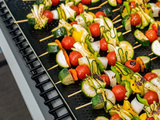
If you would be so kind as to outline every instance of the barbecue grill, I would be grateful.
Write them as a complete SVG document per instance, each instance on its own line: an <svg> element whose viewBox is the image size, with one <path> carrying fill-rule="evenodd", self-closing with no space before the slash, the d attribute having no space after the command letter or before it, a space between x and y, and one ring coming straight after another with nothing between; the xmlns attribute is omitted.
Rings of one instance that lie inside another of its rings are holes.
<svg viewBox="0 0 160 120"><path fill-rule="evenodd" d="M39 42L40 39L50 35L51 30L58 25L58 20L55 20L44 29L40 30L36 30L31 26L26 23L14 24L14 20L21 20L26 19L26 15L29 13L31 8L34 3L33 1L24 2L21 0L0 0L0 14L2 23L5 30L7 29L6 33L13 38L6 41L10 43L14 43L13 48L19 51L18 55L20 55L23 60L25 65L27 65L26 69L29 69L31 79L26 79L32 91L35 95L35 99L38 101L41 99L40 96L45 100L43 104L42 100L38 103L46 119L51 120L49 119L62 120L60 119L67 120L77 120L75 119L82 120L80 119L88 120L92 120L96 117L102 115L108 117L110 116L103 111L105 110L93 110L91 105L79 110L75 110L76 107L84 104L90 102L90 98L86 98L82 93L76 95L70 98L66 97L70 94L79 90L80 90L80 80L73 85L65 86L61 84L55 85L55 83L59 81L58 74L61 68L57 67L52 70L47 71L47 69L57 64L55 58L55 54L50 55L46 55L40 58L37 56L46 52L47 48L47 43L53 41L53 37L43 42ZM148 47L136 48L134 58L141 55L148 55L152 50ZM124 36L125 40L129 41L133 46L135 39L132 32ZM152 61L151 69L159 68L160 64L159 59L155 59L157 60ZM120 13L117 12L112 15L112 19ZM37 89L39 89L40 94L37 96ZM122 23L119 23L114 26L117 27ZM125 31L124 28L121 28L120 31ZM107 6L103 6L102 9ZM97 11L99 10L95 10L95 12Z"/></svg>

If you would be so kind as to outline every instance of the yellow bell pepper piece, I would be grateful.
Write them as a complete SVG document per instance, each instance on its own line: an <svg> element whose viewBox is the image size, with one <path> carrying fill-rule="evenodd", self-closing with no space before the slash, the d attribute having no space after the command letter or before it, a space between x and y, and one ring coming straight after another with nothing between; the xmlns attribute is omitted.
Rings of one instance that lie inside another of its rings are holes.
<svg viewBox="0 0 160 120"><path fill-rule="evenodd" d="M83 36L83 31L79 32L75 31L73 31L72 37L74 38L76 42L81 42L82 34Z"/></svg>
<svg viewBox="0 0 160 120"><path fill-rule="evenodd" d="M142 114L141 114L139 118L141 119L139 120L146 120L147 116L147 115L148 114L144 113Z"/></svg>
<svg viewBox="0 0 160 120"><path fill-rule="evenodd" d="M141 92L138 87L137 84L136 84L134 79L127 79L130 83L132 91L134 92L132 93L141 93Z"/></svg>
<svg viewBox="0 0 160 120"><path fill-rule="evenodd" d="M123 107L122 108L127 111L133 115L138 115L136 112L135 113L131 107L131 105L129 101L128 100L124 100Z"/></svg>

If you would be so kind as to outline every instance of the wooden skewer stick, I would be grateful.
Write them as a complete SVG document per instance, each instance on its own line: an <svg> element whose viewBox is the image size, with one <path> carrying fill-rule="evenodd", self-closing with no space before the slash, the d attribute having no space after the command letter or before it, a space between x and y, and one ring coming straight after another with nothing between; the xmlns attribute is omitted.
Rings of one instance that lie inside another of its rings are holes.
<svg viewBox="0 0 160 120"><path fill-rule="evenodd" d="M130 30L127 31L121 34L124 35L128 33L132 31Z"/></svg>
<svg viewBox="0 0 160 120"><path fill-rule="evenodd" d="M152 61L158 58L158 56L157 56L153 58L151 58L151 62Z"/></svg>
<svg viewBox="0 0 160 120"><path fill-rule="evenodd" d="M98 6L96 7L89 8L89 10L92 10L100 8L104 5L108 3L108 1L106 1L104 2Z"/></svg>
<svg viewBox="0 0 160 120"><path fill-rule="evenodd" d="M147 56L149 56L153 55L153 53L151 53Z"/></svg>
<svg viewBox="0 0 160 120"><path fill-rule="evenodd" d="M82 92L82 90L80 90L76 92L69 95L68 94L68 98L73 96L77 94Z"/></svg>
<svg viewBox="0 0 160 120"><path fill-rule="evenodd" d="M46 71L49 71L59 66L57 65L59 64L57 64L53 66Z"/></svg>
<svg viewBox="0 0 160 120"><path fill-rule="evenodd" d="M48 52L46 52L38 56L39 58L43 56L48 54Z"/></svg>
<svg viewBox="0 0 160 120"><path fill-rule="evenodd" d="M56 85L60 83L62 82L60 81L59 81L54 84Z"/></svg>
<svg viewBox="0 0 160 120"><path fill-rule="evenodd" d="M114 21L121 16L119 15L115 17L112 21Z"/></svg>
<svg viewBox="0 0 160 120"><path fill-rule="evenodd" d="M112 10L112 12L115 12L119 10L121 8L117 8L117 9Z"/></svg>
<svg viewBox="0 0 160 120"><path fill-rule="evenodd" d="M121 25L116 28L117 30L123 27L123 25Z"/></svg>
<svg viewBox="0 0 160 120"><path fill-rule="evenodd" d="M87 106L92 104L92 102L90 102L88 103L75 108L77 110Z"/></svg>
<svg viewBox="0 0 160 120"><path fill-rule="evenodd" d="M24 20L14 21L14 23L20 23L27 22L29 20L27 19Z"/></svg>
<svg viewBox="0 0 160 120"><path fill-rule="evenodd" d="M51 35L49 36L39 40L41 42L48 39L53 37L53 35Z"/></svg>
<svg viewBox="0 0 160 120"><path fill-rule="evenodd" d="M138 45L132 48L135 49L139 47L143 45L141 44Z"/></svg>
<svg viewBox="0 0 160 120"><path fill-rule="evenodd" d="M121 19L118 20L113 22L113 24L115 24L123 20Z"/></svg>

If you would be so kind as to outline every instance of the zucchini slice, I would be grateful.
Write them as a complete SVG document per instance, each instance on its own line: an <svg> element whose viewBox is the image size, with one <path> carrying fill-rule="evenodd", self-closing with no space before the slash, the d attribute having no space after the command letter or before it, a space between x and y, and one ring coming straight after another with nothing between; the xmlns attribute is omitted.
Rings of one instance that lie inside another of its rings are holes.
<svg viewBox="0 0 160 120"><path fill-rule="evenodd" d="M128 53L127 56L127 60L131 60L132 59L134 55L134 51L133 47L129 42L125 41L122 41L119 43L119 47L123 49L124 52L125 50L125 54L127 52Z"/></svg>
<svg viewBox="0 0 160 120"><path fill-rule="evenodd" d="M151 65L151 61L150 57L146 56L139 56L142 60L145 65L145 69L149 69Z"/></svg>
<svg viewBox="0 0 160 120"><path fill-rule="evenodd" d="M52 30L51 32L53 36L53 38L57 38L61 37L65 35L67 35L67 31L66 31L65 27L62 26L62 27L59 26L53 29Z"/></svg>
<svg viewBox="0 0 160 120"><path fill-rule="evenodd" d="M105 101L104 100L102 93L100 93L96 94L93 98L92 96L92 105L93 109L100 109L104 108Z"/></svg>
<svg viewBox="0 0 160 120"><path fill-rule="evenodd" d="M49 43L48 42L48 46L47 49L48 53L57 53L59 51L59 47L57 43L53 42Z"/></svg>
<svg viewBox="0 0 160 120"><path fill-rule="evenodd" d="M131 30L131 27L130 18L131 20L130 15L127 15L123 18L122 23L126 31Z"/></svg>
<svg viewBox="0 0 160 120"><path fill-rule="evenodd" d="M160 90L160 78L158 77L154 78L151 80L151 83L158 87Z"/></svg>
<svg viewBox="0 0 160 120"><path fill-rule="evenodd" d="M142 46L149 46L150 44L148 39L141 31L137 29L134 33L134 35L139 44L142 44Z"/></svg>
<svg viewBox="0 0 160 120"><path fill-rule="evenodd" d="M155 73L160 79L160 69L154 69L150 72Z"/></svg>
<svg viewBox="0 0 160 120"><path fill-rule="evenodd" d="M99 116L94 119L95 120L110 120L104 116Z"/></svg>
<svg viewBox="0 0 160 120"><path fill-rule="evenodd" d="M151 46L152 51L155 55L160 56L160 41L158 40L157 40L153 42Z"/></svg>
<svg viewBox="0 0 160 120"><path fill-rule="evenodd" d="M74 82L73 78L71 74L68 70L69 69L66 68L62 69L59 73L58 77L59 79L62 83L62 84L67 85L73 84Z"/></svg>
<svg viewBox="0 0 160 120"><path fill-rule="evenodd" d="M86 95L84 96L90 97L94 97L96 95L96 91L95 88L92 87L88 81L88 79L86 79L82 81L81 88L82 92Z"/></svg>
<svg viewBox="0 0 160 120"><path fill-rule="evenodd" d="M117 1L115 0L108 0L109 4L114 7L117 6Z"/></svg>

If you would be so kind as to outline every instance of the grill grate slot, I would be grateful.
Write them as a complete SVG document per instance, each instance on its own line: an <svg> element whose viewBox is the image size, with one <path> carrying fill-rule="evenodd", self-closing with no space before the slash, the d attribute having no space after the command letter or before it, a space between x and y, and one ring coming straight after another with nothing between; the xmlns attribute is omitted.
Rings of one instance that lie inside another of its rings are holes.
<svg viewBox="0 0 160 120"><path fill-rule="evenodd" d="M14 24L13 19L3 2L0 0L0 15L4 23L8 29L8 31L12 37L12 38L15 42L15 44L19 50L22 55L22 57L26 62L26 63L29 68L32 75L32 77L31 77L35 82L35 87L39 89L40 91L40 96L41 96L45 99L44 103L47 107L48 105L49 110L48 112L52 115L54 116L55 120L60 120L66 118L68 118L65 120L72 120L73 118L72 114L70 112L65 104L56 90L51 81L47 76L45 71L43 70L41 65L36 57L36 56L32 50L30 45L26 43L28 42L26 40L23 36L23 35L16 24ZM57 105L59 106L55 106L53 103L58 100L62 101ZM56 111L61 111L61 109L62 109L66 111L62 114L60 114Z"/></svg>

